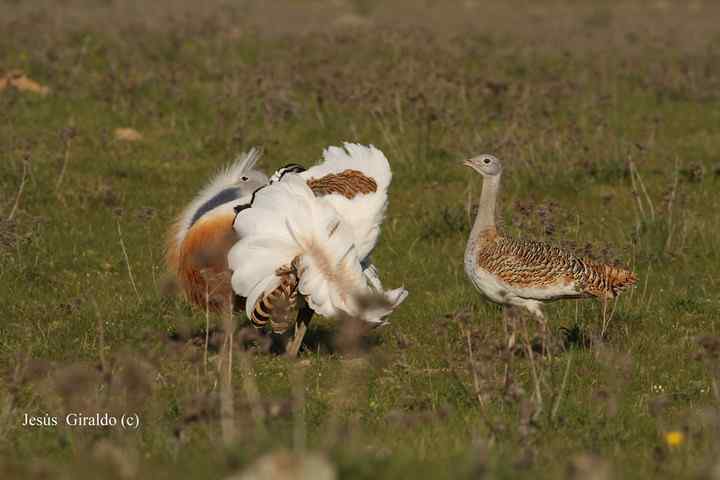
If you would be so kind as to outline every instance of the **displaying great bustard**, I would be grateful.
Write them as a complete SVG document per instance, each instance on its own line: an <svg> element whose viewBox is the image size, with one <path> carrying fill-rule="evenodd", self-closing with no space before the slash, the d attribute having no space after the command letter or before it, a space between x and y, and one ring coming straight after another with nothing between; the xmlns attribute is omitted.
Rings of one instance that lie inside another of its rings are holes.
<svg viewBox="0 0 720 480"><path fill-rule="evenodd" d="M385 292L370 259L370 255L377 242L387 203L387 191L392 177L388 161L378 148L346 143L343 148L331 147L324 151L323 162L307 170L299 165L292 164L282 168L271 177L269 185L256 191L250 203L238 207L234 227L240 239L229 253L229 267L233 271L232 285L235 292L246 299L246 313L258 327L269 322L274 332L283 333L294 325L296 335L287 350L290 355L297 355L308 324L314 312L326 317L348 316L378 325L407 297L407 290L400 288ZM294 310L298 311L296 320L290 316Z"/></svg>
<svg viewBox="0 0 720 480"><path fill-rule="evenodd" d="M308 170L297 164L290 164L276 171L270 178L254 168L261 152L254 149L217 175L182 212L171 229L167 242L166 263L190 302L213 311L223 311L242 305L255 327L263 327L269 323L274 333L283 333L295 324L295 338L287 350L290 355L296 355L314 311L330 317L342 314L380 323L408 294L403 288L385 292L369 257L376 243L387 203L387 191L391 178L389 165L383 153L373 147L346 144L344 149L330 146L324 153L324 161ZM334 227L324 232L322 222Z"/></svg>
<svg viewBox="0 0 720 480"><path fill-rule="evenodd" d="M636 283L636 276L630 271L578 257L564 250L541 242L509 238L498 231L495 221L495 212L502 171L502 163L492 155L479 155L463 163L484 176L478 213L467 244L464 260L466 273L475 287L490 300L501 305L523 307L536 316L544 327L545 323L541 307L542 303L556 300L595 297L604 301L613 298L626 288Z"/></svg>

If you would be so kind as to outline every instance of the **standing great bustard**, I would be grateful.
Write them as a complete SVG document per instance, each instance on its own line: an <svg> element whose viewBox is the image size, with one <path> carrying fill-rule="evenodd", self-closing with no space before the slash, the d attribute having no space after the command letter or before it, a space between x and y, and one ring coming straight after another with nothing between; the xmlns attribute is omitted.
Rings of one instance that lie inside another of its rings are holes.
<svg viewBox="0 0 720 480"><path fill-rule="evenodd" d="M273 332L282 333L295 324L295 336L287 351L292 356L297 354L308 324L314 312L326 317L348 316L379 325L408 296L404 288L385 291L369 258L377 242L387 203L387 192L392 176L387 159L379 149L346 143L343 148L331 147L324 151L323 162L307 170L296 164L285 166L272 176L269 185L255 192L250 205L238 207L234 227L240 239L229 253L229 267L233 270L232 285L235 292L246 299L246 313L258 327L270 322ZM294 322L288 315L292 310L299 310Z"/></svg>
<svg viewBox="0 0 720 480"><path fill-rule="evenodd" d="M483 185L478 213L467 244L464 260L466 273L475 287L493 302L507 306L519 306L531 311L545 326L544 317L540 308L542 303L556 300L595 297L605 301L616 296L624 289L636 283L636 275L630 271L580 258L559 248L535 241L515 239L505 236L496 229L495 212L502 171L502 163L492 155L481 155L463 162L483 176Z"/></svg>
<svg viewBox="0 0 720 480"><path fill-rule="evenodd" d="M168 234L166 248L166 262L168 269L174 276L190 302L215 312L232 308L233 298L227 259L227 253L238 238L232 226L235 218L234 206L249 202L253 192L268 183L268 176L253 168L260 156L259 149L252 149L227 168L221 170L181 213Z"/></svg>

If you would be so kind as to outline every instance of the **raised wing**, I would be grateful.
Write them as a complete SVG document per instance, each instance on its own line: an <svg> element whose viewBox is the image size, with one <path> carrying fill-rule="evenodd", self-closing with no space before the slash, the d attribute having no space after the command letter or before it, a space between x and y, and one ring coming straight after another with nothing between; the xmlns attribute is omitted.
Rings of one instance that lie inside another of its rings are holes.
<svg viewBox="0 0 720 480"><path fill-rule="evenodd" d="M383 153L373 146L345 143L343 147L329 147L323 153L323 161L300 174L317 197L321 198L331 204L349 226L353 234L359 258L363 260L368 257L377 243L388 200L387 192L392 178L389 162Z"/></svg>

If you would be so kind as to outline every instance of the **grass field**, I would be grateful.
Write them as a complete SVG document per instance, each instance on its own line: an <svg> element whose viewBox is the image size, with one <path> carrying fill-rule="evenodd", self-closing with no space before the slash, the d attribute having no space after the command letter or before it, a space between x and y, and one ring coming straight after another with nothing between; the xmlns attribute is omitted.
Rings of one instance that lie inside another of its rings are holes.
<svg viewBox="0 0 720 480"><path fill-rule="evenodd" d="M0 92L0 477L5 478L270 478L248 469L260 457L292 471L285 478L320 478L327 467L341 478L720 478L720 276L720 34L720 8L714 1L490 2L331 1L259 3L210 2L198 11L188 2L41 1L30 3L0 0L0 78L17 69L50 90L45 94L8 86ZM164 233L176 214L215 170L255 144L266 148L262 166L267 172L289 162L313 164L323 147L347 140L375 144L387 154L394 172L389 210L374 260L387 287L405 285L411 295L391 318L391 325L359 338L352 325L315 321L300 359L292 361L251 348L244 317L237 315L234 346L229 352L222 331L228 320L191 309L168 283L162 262ZM592 301L555 303L545 308L552 331L543 339L531 318L517 318L520 348L507 352L501 310L483 300L466 279L461 261L481 181L460 160L482 152L493 153L507 164L500 210L505 229L514 235L562 244L584 254L633 268L640 282L605 313ZM138 414L140 429L22 425L24 414L65 416L68 412ZM117 128L133 128L143 137L133 142L116 137Z"/></svg>

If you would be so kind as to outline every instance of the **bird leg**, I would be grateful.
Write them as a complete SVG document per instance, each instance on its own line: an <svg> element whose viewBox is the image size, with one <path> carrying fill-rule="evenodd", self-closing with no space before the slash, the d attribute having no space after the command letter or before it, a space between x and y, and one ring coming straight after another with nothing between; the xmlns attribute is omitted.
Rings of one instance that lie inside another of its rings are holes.
<svg viewBox="0 0 720 480"><path fill-rule="evenodd" d="M533 315L535 316L539 323L541 329L541 333L544 338L547 331L547 322L543 313L539 305L540 304L535 304L528 308Z"/></svg>
<svg viewBox="0 0 720 480"><path fill-rule="evenodd" d="M511 386L512 380L511 375L512 363L514 356L514 350L516 342L516 311L513 306L507 306L503 308L503 323L506 342L506 356L503 379L504 391L507 392Z"/></svg>
<svg viewBox="0 0 720 480"><path fill-rule="evenodd" d="M530 362L531 371L535 390L535 395L536 409L534 417L538 416L541 412L543 408L543 399L541 387L540 377L538 373L538 368L536 365L535 358L529 334L527 322L524 318L522 324L525 343L525 348L527 356Z"/></svg>
<svg viewBox="0 0 720 480"><path fill-rule="evenodd" d="M505 337L507 340L507 350L512 351L516 343L515 315L514 307L510 306L506 306L503 310L503 321Z"/></svg>
<svg viewBox="0 0 720 480"><path fill-rule="evenodd" d="M314 313L311 309L304 305L298 309L298 313L295 325L295 330L293 338L286 348L286 353L289 357L293 358L297 357L298 353L307 330L308 325Z"/></svg>
<svg viewBox="0 0 720 480"><path fill-rule="evenodd" d="M611 311L608 313L608 305L609 301L612 297L605 296L601 298L602 304L602 328L600 338L604 340L608 330L611 321L613 317L615 312L615 308L617 304L617 297L614 298L615 302Z"/></svg>
<svg viewBox="0 0 720 480"><path fill-rule="evenodd" d="M541 309L541 302L534 302L526 305L527 310L529 310L538 321L540 328L539 336L541 343L543 353L547 358L551 358L551 340L549 333L548 325L545 317Z"/></svg>

